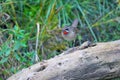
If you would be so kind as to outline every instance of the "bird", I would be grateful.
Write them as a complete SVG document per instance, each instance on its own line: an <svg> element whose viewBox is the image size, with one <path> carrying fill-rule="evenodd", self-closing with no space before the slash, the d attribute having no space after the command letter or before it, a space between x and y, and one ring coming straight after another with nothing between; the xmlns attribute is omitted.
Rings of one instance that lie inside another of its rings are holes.
<svg viewBox="0 0 120 80"><path fill-rule="evenodd" d="M64 39L68 41L74 41L76 39L78 28L77 30L78 23L78 19L75 19L72 24L71 26L65 26L64 29L63 27L61 32L63 39Z"/></svg>
<svg viewBox="0 0 120 80"><path fill-rule="evenodd" d="M63 38L68 41L74 41L74 43L71 49L70 47L67 51L63 52L63 54L67 54L72 52L76 50L79 50L84 49L89 47L96 46L96 43L92 43L91 41L86 41L80 46L75 47L75 40L77 36L77 35L79 32L77 31L81 31L77 29L78 23L78 19L75 19L72 24L71 26L66 26L63 28L62 29L61 33Z"/></svg>

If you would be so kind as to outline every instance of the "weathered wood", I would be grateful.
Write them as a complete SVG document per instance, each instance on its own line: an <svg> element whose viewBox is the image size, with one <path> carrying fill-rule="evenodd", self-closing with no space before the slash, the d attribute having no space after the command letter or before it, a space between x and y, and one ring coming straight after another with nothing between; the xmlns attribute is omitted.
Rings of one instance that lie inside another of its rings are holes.
<svg viewBox="0 0 120 80"><path fill-rule="evenodd" d="M118 40L116 41L109 42L103 43L97 43L97 45L93 47L91 47L81 50L74 51L74 52L69 54L57 56L53 58L36 64L28 68L24 69L16 74L12 76L8 79L6 80L88 80L109 79L117 77L120 77L120 40Z"/></svg>

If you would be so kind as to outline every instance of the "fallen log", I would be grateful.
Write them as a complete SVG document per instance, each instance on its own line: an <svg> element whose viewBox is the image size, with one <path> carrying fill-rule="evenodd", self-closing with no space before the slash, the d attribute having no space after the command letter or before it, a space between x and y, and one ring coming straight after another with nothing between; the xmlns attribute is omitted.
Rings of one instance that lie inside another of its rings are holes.
<svg viewBox="0 0 120 80"><path fill-rule="evenodd" d="M93 47L89 47L85 49L81 50L77 50L71 53L63 55L59 55L55 57L45 61L40 62L27 68L22 70L19 72L15 74L6 80L95 80L102 79L102 80L106 79L110 79L120 77L120 40L118 40L116 41L101 43L97 43L97 45Z"/></svg>

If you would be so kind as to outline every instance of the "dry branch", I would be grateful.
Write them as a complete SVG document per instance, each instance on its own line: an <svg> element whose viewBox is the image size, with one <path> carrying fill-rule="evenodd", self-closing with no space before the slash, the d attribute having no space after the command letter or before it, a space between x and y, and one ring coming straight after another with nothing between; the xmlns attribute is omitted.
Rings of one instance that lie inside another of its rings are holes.
<svg viewBox="0 0 120 80"><path fill-rule="evenodd" d="M10 77L8 80L86 80L109 79L117 77L120 77L120 40L115 41L103 43L97 43L97 45L93 47L91 47L81 50L74 51L73 53L68 54L64 55L60 55L48 60L41 62L38 63L28 68L24 69L16 74Z"/></svg>

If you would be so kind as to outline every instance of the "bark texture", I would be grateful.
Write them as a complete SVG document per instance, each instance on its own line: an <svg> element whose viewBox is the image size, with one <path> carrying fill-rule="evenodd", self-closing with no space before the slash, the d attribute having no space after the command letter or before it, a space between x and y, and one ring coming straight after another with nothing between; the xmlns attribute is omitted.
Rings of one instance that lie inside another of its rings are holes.
<svg viewBox="0 0 120 80"><path fill-rule="evenodd" d="M6 80L96 80L100 79L104 80L105 79L109 79L117 77L120 77L120 40L118 40L116 41L109 42L103 43L97 43L97 45L93 47L89 47L85 49L81 50L77 50L71 53L63 55L60 55L45 61L40 62L34 65L22 70L19 72L15 74Z"/></svg>

